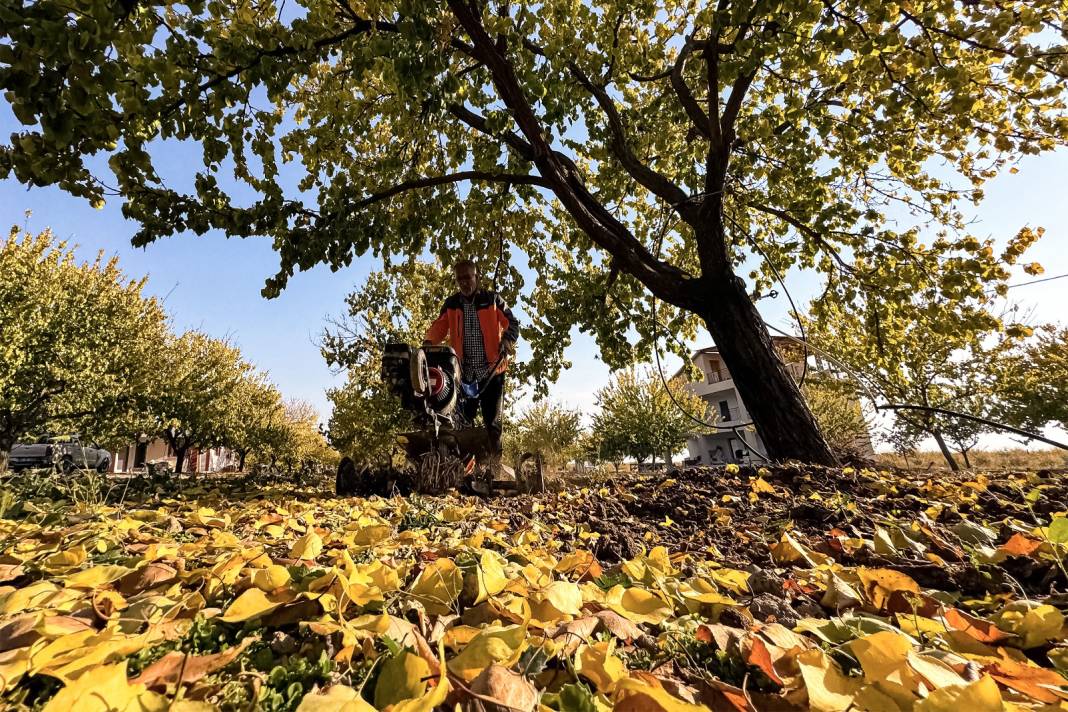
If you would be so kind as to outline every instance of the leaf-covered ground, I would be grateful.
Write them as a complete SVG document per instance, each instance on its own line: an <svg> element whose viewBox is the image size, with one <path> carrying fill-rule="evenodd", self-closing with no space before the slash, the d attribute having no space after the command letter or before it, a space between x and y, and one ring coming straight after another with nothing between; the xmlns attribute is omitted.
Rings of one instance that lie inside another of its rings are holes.
<svg viewBox="0 0 1068 712"><path fill-rule="evenodd" d="M73 484L24 476L8 477L0 494L0 700L6 708L61 710L398 710L464 709L647 710L933 710L1068 709L1068 632L1065 627L1068 487L1057 474L920 475L806 468L732 469L629 476L544 495L484 500L460 497L334 498L326 489L244 480L210 480L159 495L152 483L105 482L106 502L94 483Z"/></svg>

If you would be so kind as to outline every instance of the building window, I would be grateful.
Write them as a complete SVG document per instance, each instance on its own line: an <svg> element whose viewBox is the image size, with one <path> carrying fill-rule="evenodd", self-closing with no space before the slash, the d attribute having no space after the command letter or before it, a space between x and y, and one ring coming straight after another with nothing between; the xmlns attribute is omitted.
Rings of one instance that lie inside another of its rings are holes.
<svg viewBox="0 0 1068 712"><path fill-rule="evenodd" d="M722 420L727 421L732 420L728 401L724 400L718 403L720 415Z"/></svg>

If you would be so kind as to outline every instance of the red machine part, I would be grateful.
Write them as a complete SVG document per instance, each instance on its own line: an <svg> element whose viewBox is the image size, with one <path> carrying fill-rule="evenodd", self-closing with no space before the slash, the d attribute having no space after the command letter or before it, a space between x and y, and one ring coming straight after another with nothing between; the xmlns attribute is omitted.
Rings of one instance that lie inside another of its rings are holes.
<svg viewBox="0 0 1068 712"><path fill-rule="evenodd" d="M429 367L429 379L430 393L432 397L436 397L441 393L445 386L446 380L445 375L441 368L437 367Z"/></svg>

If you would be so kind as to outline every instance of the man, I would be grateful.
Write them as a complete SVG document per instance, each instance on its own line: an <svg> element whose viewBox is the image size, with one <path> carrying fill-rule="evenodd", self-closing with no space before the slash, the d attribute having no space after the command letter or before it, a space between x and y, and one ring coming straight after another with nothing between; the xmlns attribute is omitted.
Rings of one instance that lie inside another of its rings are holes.
<svg viewBox="0 0 1068 712"><path fill-rule="evenodd" d="M467 383L474 383L481 391L479 398L464 401L462 415L471 423L479 409L490 440L491 456L499 460L501 453L501 420L504 389L504 374L510 357L514 355L519 332L519 324L512 312L495 292L478 289L478 268L471 259L464 259L453 265L459 292L446 299L439 316L430 327L425 336L424 345L441 343L446 340L456 353L461 365L462 379Z"/></svg>

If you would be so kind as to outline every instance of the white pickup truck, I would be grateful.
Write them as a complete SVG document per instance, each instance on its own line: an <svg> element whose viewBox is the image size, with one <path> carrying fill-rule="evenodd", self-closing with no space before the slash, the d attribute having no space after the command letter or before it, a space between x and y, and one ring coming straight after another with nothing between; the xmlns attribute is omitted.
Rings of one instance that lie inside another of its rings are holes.
<svg viewBox="0 0 1068 712"><path fill-rule="evenodd" d="M9 466L12 470L17 471L33 468L48 468L53 467L67 474L77 469L94 469L102 473L107 472L110 466L110 453L94 442L83 443L77 434L62 436L45 436L30 444L16 444L10 452Z"/></svg>

